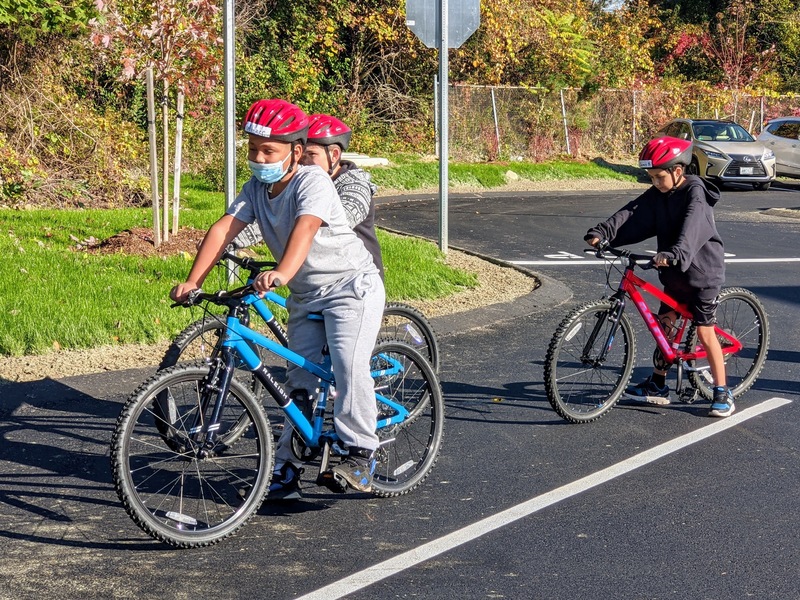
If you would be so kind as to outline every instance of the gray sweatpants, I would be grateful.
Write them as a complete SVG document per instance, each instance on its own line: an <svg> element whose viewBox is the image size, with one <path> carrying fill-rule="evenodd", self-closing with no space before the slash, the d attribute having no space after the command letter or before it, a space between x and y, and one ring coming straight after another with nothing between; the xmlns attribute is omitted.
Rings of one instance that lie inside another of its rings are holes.
<svg viewBox="0 0 800 600"><path fill-rule="evenodd" d="M315 362L322 361L322 348L327 342L336 379L336 396L334 406L334 424L338 435L345 445L372 450L378 448L378 438L375 432L377 413L373 380L370 374L369 361L381 323L385 300L385 289L377 272L373 274L360 274L352 280L308 298L296 299L290 295L287 305L289 311L288 332L290 349ZM287 390L306 389L313 397L319 381L307 371L289 364ZM292 427L288 420L277 445L275 457L276 466L289 462L298 462L291 450ZM322 313L324 321L308 319L308 313Z"/></svg>

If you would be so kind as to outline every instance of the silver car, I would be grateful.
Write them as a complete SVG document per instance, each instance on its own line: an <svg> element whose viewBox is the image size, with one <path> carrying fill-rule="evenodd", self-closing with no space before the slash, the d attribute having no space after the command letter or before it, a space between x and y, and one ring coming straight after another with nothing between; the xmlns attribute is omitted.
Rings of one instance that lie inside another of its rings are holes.
<svg viewBox="0 0 800 600"><path fill-rule="evenodd" d="M777 174L796 178L800 178L800 117L783 117L770 120L757 139L774 152L776 159L776 166Z"/></svg>
<svg viewBox="0 0 800 600"><path fill-rule="evenodd" d="M687 171L715 181L720 184L731 183L751 184L755 189L768 190L776 175L776 163L774 153L750 135L744 128L732 121L710 120L675 119L660 129L654 137L669 136L693 141L693 159Z"/></svg>

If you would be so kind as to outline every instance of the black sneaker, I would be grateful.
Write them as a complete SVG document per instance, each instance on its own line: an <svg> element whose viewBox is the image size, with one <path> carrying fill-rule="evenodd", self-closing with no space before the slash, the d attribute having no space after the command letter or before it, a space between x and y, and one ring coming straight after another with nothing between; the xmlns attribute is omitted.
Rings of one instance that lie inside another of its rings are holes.
<svg viewBox="0 0 800 600"><path fill-rule="evenodd" d="M708 415L714 417L726 417L730 415L734 412L735 408L733 397L731 391L726 387L715 387L714 390L713 400Z"/></svg>
<svg viewBox="0 0 800 600"><path fill-rule="evenodd" d="M321 474L319 482L333 491L339 493L345 492L348 486L358 491L367 492L371 491L373 475L376 463L371 450L350 447L348 456L343 457L342 462L331 469Z"/></svg>
<svg viewBox="0 0 800 600"><path fill-rule="evenodd" d="M666 405L670 404L670 395L668 386L659 387L653 382L650 376L645 381L635 386L630 387L625 391L625 396L636 401L659 405Z"/></svg>
<svg viewBox="0 0 800 600"><path fill-rule="evenodd" d="M274 501L297 500L303 498L299 486L300 476L303 470L296 467L290 462L286 462L279 470L273 472L273 473L267 497L267 501Z"/></svg>

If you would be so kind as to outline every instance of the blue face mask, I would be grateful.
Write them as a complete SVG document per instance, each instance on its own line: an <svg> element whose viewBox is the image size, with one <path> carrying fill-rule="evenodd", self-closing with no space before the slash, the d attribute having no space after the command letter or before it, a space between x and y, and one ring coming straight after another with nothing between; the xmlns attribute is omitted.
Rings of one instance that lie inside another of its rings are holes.
<svg viewBox="0 0 800 600"><path fill-rule="evenodd" d="M267 184L272 184L281 180L289 170L288 166L284 168L283 163L291 156L291 152L285 159L275 163L258 163L248 160L249 167L254 176L261 182Z"/></svg>

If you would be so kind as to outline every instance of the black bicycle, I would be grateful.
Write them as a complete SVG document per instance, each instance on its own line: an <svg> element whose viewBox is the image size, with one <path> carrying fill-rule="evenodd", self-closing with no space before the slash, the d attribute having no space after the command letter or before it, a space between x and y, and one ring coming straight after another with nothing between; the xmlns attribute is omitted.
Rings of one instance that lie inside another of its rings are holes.
<svg viewBox="0 0 800 600"><path fill-rule="evenodd" d="M401 341L413 347L426 357L438 374L440 365L440 354L437 336L429 320L418 310L406 304L395 302L388 302L384 309L382 325L377 338ZM210 314L190 324L175 338L161 360L160 369L171 367L181 361L201 359L209 357L225 327L224 316ZM287 335L275 313L286 308L286 299L273 290L249 304L264 323L258 328L253 322L249 325L285 346L289 345ZM247 273L246 283L251 283L262 270L276 267L276 263L271 261L257 261L248 257L239 257L230 252L225 252L218 265L227 268L227 261L232 262Z"/></svg>

